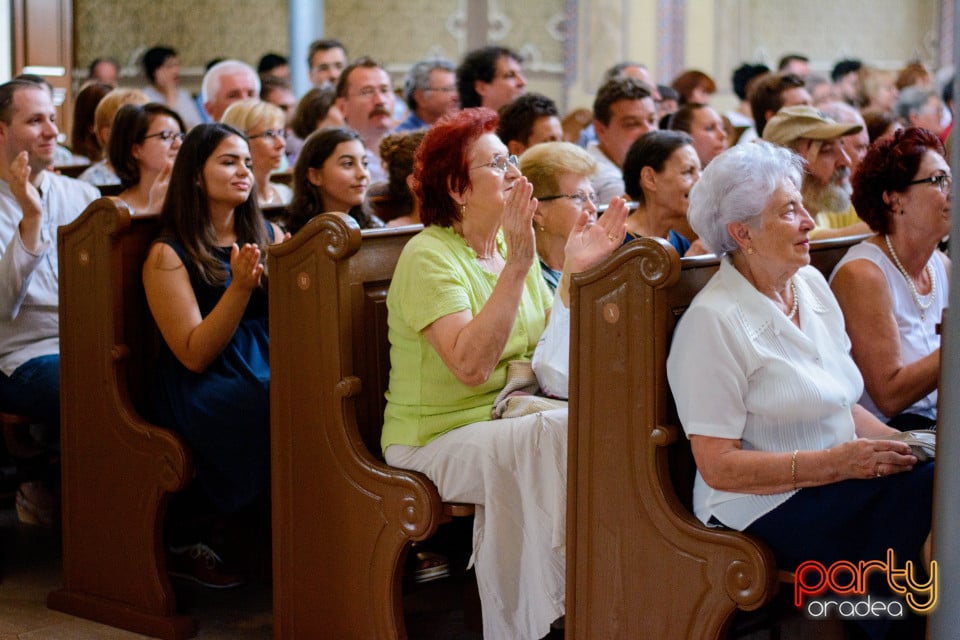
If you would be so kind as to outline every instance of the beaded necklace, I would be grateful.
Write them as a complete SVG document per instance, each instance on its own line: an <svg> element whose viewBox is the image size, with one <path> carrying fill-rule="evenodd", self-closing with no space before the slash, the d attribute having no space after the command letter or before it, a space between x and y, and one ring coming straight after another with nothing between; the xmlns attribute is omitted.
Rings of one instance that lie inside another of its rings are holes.
<svg viewBox="0 0 960 640"><path fill-rule="evenodd" d="M798 312L799 304L798 298L797 291L794 280L791 277L790 284L791 289L793 296L793 303L790 311L787 315L788 320L792 321Z"/></svg>
<svg viewBox="0 0 960 640"><path fill-rule="evenodd" d="M889 235L884 235L886 246L895 264L907 282L916 303L920 310L921 321L925 321L925 311L930 308L935 298L936 290L936 283L933 270L929 262L925 265L931 284L931 290L927 297L930 298L925 302L923 302L914 282L903 265L894 249Z"/></svg>

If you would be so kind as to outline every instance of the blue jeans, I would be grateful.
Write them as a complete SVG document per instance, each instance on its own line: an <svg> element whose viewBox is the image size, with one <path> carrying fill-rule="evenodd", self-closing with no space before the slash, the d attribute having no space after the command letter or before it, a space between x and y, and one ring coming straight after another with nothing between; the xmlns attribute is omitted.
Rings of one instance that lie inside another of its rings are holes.
<svg viewBox="0 0 960 640"><path fill-rule="evenodd" d="M37 418L49 427L56 430L59 424L60 413L59 382L59 354L52 354L31 359L16 369L10 377L0 371L0 410L12 413L18 413Z"/></svg>

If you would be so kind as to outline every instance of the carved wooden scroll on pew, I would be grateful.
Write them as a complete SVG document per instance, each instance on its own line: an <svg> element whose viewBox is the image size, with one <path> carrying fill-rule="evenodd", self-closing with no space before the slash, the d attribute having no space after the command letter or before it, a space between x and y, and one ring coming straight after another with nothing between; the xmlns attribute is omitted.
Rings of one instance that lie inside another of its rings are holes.
<svg viewBox="0 0 960 640"><path fill-rule="evenodd" d="M58 236L60 297L62 509L64 587L48 595L48 607L136 632L172 640L193 637L195 625L191 617L177 615L175 597L168 578L162 538L163 518L169 494L185 487L194 475L189 453L177 434L143 420L139 411L148 399L158 336L143 293L141 270L148 248L160 229L158 216L131 216L124 203L104 197L92 203L75 222L60 228Z"/></svg>
<svg viewBox="0 0 960 640"><path fill-rule="evenodd" d="M772 554L763 542L736 531L707 528L691 514L694 467L690 446L678 421L666 376L666 360L674 327L691 300L717 270L719 263L713 256L680 260L675 250L664 240L645 238L629 244L597 268L571 278L571 364L568 489L567 594L567 640L654 638L699 640L725 637L734 611L760 609L776 595L778 571ZM815 242L811 249L812 263L827 275L849 247L863 237Z"/></svg>
<svg viewBox="0 0 960 640"><path fill-rule="evenodd" d="M271 415L274 601L274 636L278 638L406 639L401 600L402 568L407 542L428 539L440 524L455 515L470 515L472 505L443 504L434 485L423 474L389 467L380 456L380 436L390 364L386 317L386 295L400 251L420 226L363 231L348 214L330 213L313 218L292 239L269 249L271 372Z"/></svg>

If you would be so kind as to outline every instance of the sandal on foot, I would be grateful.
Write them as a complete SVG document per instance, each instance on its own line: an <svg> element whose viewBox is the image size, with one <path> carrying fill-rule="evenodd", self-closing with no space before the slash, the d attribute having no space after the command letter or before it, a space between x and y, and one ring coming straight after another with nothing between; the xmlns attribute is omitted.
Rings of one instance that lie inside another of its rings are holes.
<svg viewBox="0 0 960 640"><path fill-rule="evenodd" d="M449 563L447 558L443 555L438 553L427 551L417 551L412 554L414 558L414 569L411 576L415 583L423 583L444 578L449 576Z"/></svg>

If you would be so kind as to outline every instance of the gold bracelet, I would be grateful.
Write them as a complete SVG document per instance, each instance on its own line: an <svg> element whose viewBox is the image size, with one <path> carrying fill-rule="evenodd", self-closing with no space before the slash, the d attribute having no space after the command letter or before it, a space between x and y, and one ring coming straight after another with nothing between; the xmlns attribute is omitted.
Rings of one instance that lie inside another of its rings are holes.
<svg viewBox="0 0 960 640"><path fill-rule="evenodd" d="M792 455L791 468L791 473L793 488L795 490L797 490L797 462L798 450L794 450Z"/></svg>

